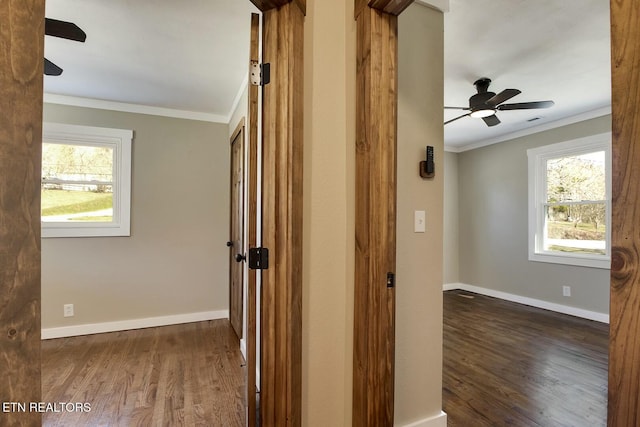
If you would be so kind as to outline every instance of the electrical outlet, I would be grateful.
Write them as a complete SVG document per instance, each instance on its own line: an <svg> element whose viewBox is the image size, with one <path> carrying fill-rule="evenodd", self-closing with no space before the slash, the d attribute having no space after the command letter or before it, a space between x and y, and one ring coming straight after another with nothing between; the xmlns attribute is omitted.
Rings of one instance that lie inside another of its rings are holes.
<svg viewBox="0 0 640 427"><path fill-rule="evenodd" d="M72 304L65 304L63 307L64 313L64 317L73 317L74 315L74 305Z"/></svg>
<svg viewBox="0 0 640 427"><path fill-rule="evenodd" d="M572 296L571 295L571 287L569 286L562 286L563 296L568 297Z"/></svg>

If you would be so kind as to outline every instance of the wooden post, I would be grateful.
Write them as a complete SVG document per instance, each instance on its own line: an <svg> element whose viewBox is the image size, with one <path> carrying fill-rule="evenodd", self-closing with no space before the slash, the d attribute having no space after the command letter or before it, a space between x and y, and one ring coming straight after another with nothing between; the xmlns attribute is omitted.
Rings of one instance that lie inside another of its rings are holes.
<svg viewBox="0 0 640 427"><path fill-rule="evenodd" d="M397 15L412 2L366 1L357 0L355 6L357 28L356 137L356 201L354 321L353 414L353 426L392 426L394 418L395 289L396 225L396 154L397 132Z"/></svg>
<svg viewBox="0 0 640 427"><path fill-rule="evenodd" d="M269 249L269 269L262 272L261 293L261 380L260 407L262 426L301 426L302 384L302 264L303 112L303 53L305 0L267 1L252 0L263 12L263 63L270 63L271 81L263 88L262 209L262 246Z"/></svg>
<svg viewBox="0 0 640 427"><path fill-rule="evenodd" d="M3 0L0 5L0 301L0 402L16 402L28 404L41 401L40 316L40 196L42 117L44 27L44 0ZM0 413L0 425L33 426L42 424L40 413L27 411L23 413L14 411Z"/></svg>
<svg viewBox="0 0 640 427"><path fill-rule="evenodd" d="M638 337L640 330L640 229L638 212L640 212L640 128L640 4L635 1L611 1L612 83L612 132L613 172L611 238L612 242L611 277L608 408L608 427L637 426L640 422L640 377L637 373L640 362L640 341Z"/></svg>

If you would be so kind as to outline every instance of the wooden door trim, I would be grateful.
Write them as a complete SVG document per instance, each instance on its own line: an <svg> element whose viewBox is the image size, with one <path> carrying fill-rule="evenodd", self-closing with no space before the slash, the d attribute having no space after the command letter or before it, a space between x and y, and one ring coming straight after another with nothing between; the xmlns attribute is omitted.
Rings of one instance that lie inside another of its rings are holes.
<svg viewBox="0 0 640 427"><path fill-rule="evenodd" d="M248 91L248 191L248 229L247 236L249 249L257 248L257 229L258 209L257 205L258 173L258 99L259 95L258 86L249 84ZM258 271L250 269L248 273L247 286L247 334L246 341L247 363L247 387L248 409L247 423L249 427L254 427L258 426L257 413L257 377L256 339L257 329L256 300L257 296L257 277ZM259 42L260 18L259 14L251 14L250 62L259 62L260 56Z"/></svg>
<svg viewBox="0 0 640 427"><path fill-rule="evenodd" d="M355 247L353 390L352 426L367 426L371 425L392 426L394 421L395 310L396 205L397 87L398 69L397 15L409 5L412 1L394 2L356 1L354 12L357 24L356 71L356 212Z"/></svg>
<svg viewBox="0 0 640 427"><path fill-rule="evenodd" d="M303 112L303 65L304 15L296 2L290 2L275 9L271 9L263 13L263 62L271 64L271 83L263 87L262 152L262 245L270 250L270 268L262 272L261 293L261 376L260 411L262 426L301 426L302 384L302 256Z"/></svg>
<svg viewBox="0 0 640 427"><path fill-rule="evenodd" d="M639 185L640 179L640 152L637 148L640 131L640 10L638 2L610 1L611 29L612 99L612 198L611 243L612 247L611 264L609 366L608 397L608 425L612 427L637 425L640 418L640 377L634 374L640 361L640 340L636 339L640 331L640 252L640 239L637 213L640 209Z"/></svg>
<svg viewBox="0 0 640 427"><path fill-rule="evenodd" d="M4 28L0 32L0 110L3 117L0 123L0 248L0 371L3 375L0 390L0 402L41 402L41 368L40 347L41 343L40 240L40 188L42 133L44 29L45 0L23 0L19 2L0 1L0 20ZM41 424L41 414L36 411L18 412L0 413L2 425L32 426Z"/></svg>

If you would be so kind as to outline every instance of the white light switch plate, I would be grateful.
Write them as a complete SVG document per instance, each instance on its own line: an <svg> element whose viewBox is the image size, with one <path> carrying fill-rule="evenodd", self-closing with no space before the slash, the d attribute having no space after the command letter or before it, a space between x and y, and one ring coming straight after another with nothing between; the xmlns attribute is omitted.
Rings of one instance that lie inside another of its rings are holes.
<svg viewBox="0 0 640 427"><path fill-rule="evenodd" d="M425 211L415 211L414 214L414 232L417 233L424 233L426 230L426 215Z"/></svg>

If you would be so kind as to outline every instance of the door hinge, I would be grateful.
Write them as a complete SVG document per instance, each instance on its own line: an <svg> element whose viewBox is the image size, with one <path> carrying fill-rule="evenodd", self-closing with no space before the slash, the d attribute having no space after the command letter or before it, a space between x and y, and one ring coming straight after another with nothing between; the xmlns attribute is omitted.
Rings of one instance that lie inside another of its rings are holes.
<svg viewBox="0 0 640 427"><path fill-rule="evenodd" d="M266 85L270 83L270 63L261 64L257 61L253 60L251 61L250 70L251 84L255 86L262 86Z"/></svg>
<svg viewBox="0 0 640 427"><path fill-rule="evenodd" d="M268 248L258 247L254 248L249 248L249 268L256 270L265 270L269 268L269 252Z"/></svg>

